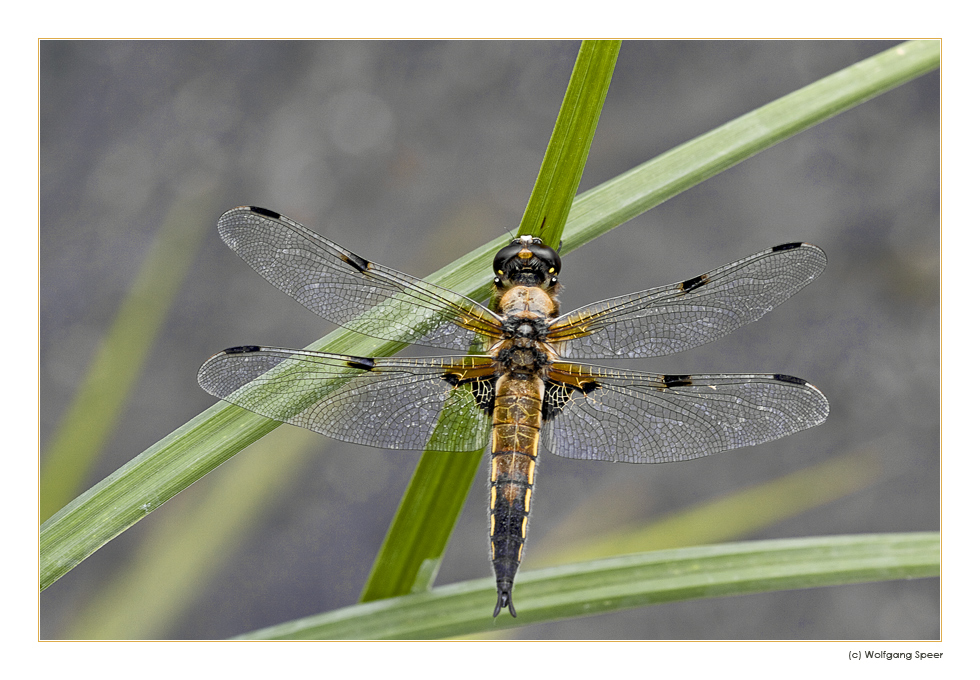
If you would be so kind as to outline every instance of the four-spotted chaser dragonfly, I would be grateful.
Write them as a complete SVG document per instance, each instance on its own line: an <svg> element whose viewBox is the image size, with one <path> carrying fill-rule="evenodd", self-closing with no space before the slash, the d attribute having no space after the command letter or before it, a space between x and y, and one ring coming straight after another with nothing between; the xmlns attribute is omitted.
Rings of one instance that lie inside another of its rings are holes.
<svg viewBox="0 0 980 680"><path fill-rule="evenodd" d="M499 251L494 259L490 301L487 307L465 296L367 260L275 212L257 207L239 207L226 212L217 223L221 238L262 276L318 315L367 336L465 352L459 356L423 358L373 358L258 346L233 347L213 356L200 368L199 383L211 394L259 414L346 441L380 448L456 452L482 450L490 442L490 545L498 592L494 616L505 608L516 617L512 589L524 546L539 443L558 457L651 464L687 460L730 449L767 442L822 423L829 414L829 402L816 387L799 378L781 374L651 374L571 362L575 359L653 357L671 354L712 341L764 315L816 278L826 266L824 251L803 242L780 245L685 281L606 300L560 315L556 297L561 263L558 253L535 238L523 235Z"/></svg>

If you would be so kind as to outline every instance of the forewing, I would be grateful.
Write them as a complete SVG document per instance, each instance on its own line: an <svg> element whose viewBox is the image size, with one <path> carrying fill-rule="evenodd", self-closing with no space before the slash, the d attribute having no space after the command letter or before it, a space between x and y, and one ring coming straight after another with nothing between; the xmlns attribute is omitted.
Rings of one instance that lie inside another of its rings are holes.
<svg viewBox="0 0 980 680"><path fill-rule="evenodd" d="M264 416L314 431L340 440L387 449L455 451L473 451L486 447L489 430L488 403L492 403L493 363L488 357L425 358L413 359L394 358L374 359L286 349L250 346L228 349L210 358L199 371L198 381L208 393Z"/></svg>
<svg viewBox="0 0 980 680"><path fill-rule="evenodd" d="M745 324L756 320L786 300L816 278L826 266L826 256L820 248L806 243L792 243L778 246L685 281L607 300L572 311L558 318L550 327L547 338L564 358L621 358L663 356L695 347L717 339Z"/></svg>
<svg viewBox="0 0 980 680"><path fill-rule="evenodd" d="M218 222L219 233L228 246L271 283L318 315L351 330L374 337L463 351L470 349L474 332L484 340L495 337L499 322L496 316L482 305L460 294L364 259L282 215L265 209L246 206L235 208L222 215Z"/></svg>
<svg viewBox="0 0 980 680"><path fill-rule="evenodd" d="M562 457L640 463L654 463L687 460L731 449L770 441L823 423L829 413L829 402L815 386L792 376L766 374L660 375L606 369L601 367L559 363L552 366L551 377L546 383L544 445L553 453Z"/></svg>

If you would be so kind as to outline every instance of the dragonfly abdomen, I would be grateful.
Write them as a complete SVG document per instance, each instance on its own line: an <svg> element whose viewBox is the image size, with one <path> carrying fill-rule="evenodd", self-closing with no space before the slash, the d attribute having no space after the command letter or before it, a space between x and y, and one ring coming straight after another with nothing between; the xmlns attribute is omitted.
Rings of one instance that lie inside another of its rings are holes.
<svg viewBox="0 0 980 680"><path fill-rule="evenodd" d="M502 376L498 381L494 405L491 447L490 523L491 556L497 581L498 599L494 616L505 606L515 618L516 614L511 594L514 579L522 558L533 486L540 430L542 419L543 381L535 375L510 375Z"/></svg>

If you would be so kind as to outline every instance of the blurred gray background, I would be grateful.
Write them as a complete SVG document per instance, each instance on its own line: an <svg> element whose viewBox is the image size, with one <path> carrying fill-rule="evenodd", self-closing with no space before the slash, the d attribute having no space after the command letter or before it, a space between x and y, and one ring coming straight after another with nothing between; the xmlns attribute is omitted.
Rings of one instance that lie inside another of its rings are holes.
<svg viewBox="0 0 980 680"><path fill-rule="evenodd" d="M213 224L222 210L246 203L278 210L371 259L421 277L519 224L577 52L575 42L42 42L40 48L40 359L42 454L170 208L203 192L215 207L199 225L203 244L88 487L215 402L195 382L200 363L223 347L250 343L301 348L333 328L265 282L221 243ZM853 452L872 452L882 473L861 491L747 535L749 539L939 529L940 497L940 75L932 72L770 149L563 257L564 309L692 276L778 243L803 239L825 248L830 266L820 279L765 318L716 343L677 356L627 364L659 372L780 372L804 377L828 395L832 410L828 423L788 439L677 465L628 466L548 458L542 460L529 533L529 557L591 496L592 513L614 512L628 493L650 519ZM145 636L218 639L354 603L419 455L356 447L316 437L308 454L237 540L221 549L194 599ZM705 131L895 44L884 42L627 42L623 46L581 185L586 190ZM939 579L925 579L677 603L508 631L520 638L675 638L930 639L939 637ZM77 617L134 565L146 540L179 524L179 513L249 454L247 450L93 555L41 595L41 637L69 636ZM442 565L437 584L489 576L485 471L480 471Z"/></svg>

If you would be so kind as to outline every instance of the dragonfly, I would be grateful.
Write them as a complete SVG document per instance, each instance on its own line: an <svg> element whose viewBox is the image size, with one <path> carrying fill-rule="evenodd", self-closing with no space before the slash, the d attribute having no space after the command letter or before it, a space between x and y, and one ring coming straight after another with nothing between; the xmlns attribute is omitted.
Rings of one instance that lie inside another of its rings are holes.
<svg viewBox="0 0 980 680"><path fill-rule="evenodd" d="M800 241L779 245L684 281L616 297L560 314L558 297L561 262L558 252L532 236L519 236L495 254L488 304L361 257L279 213L245 205L222 214L217 225L222 240L269 282L321 317L365 336L455 351L454 357L366 357L252 345L229 348L209 358L199 370L199 384L210 394L261 415L348 442L386 449L468 452L490 448L489 548L498 592L493 617L505 609L516 618L513 585L523 555L539 450L572 459L645 463L682 461L773 440L823 423L829 415L829 400L810 382L786 374L657 374L582 364L578 360L667 356L715 340L766 314L819 276L828 262L822 249Z"/></svg>

